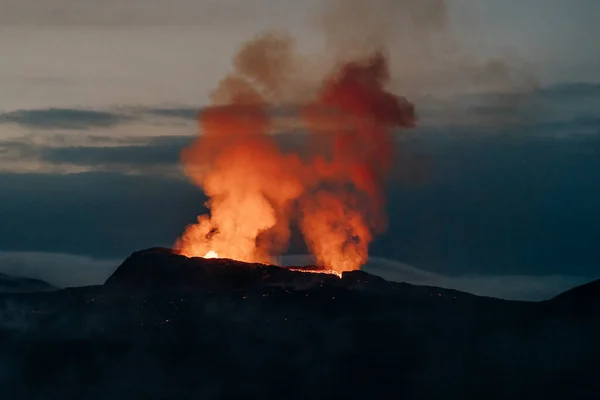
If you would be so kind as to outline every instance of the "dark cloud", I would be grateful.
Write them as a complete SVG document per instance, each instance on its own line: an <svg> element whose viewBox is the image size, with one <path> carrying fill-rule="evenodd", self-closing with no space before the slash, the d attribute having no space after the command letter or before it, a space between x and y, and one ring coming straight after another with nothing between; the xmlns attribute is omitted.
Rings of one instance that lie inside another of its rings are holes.
<svg viewBox="0 0 600 400"><path fill-rule="evenodd" d="M167 117L192 120L196 120L199 114L202 110L202 108L184 108L154 108L138 109L142 113L163 117ZM293 116L298 112L294 106L272 106L268 109L271 116ZM245 107L234 106L236 107L230 106L232 112L243 112Z"/></svg>
<svg viewBox="0 0 600 400"><path fill-rule="evenodd" d="M73 165L83 167L88 167L94 170L114 170L125 172L134 169L142 173L144 168L157 167L173 167L178 165L181 150L196 138L192 136L177 136L133 137L126 140L116 137L97 137L91 136L90 145L80 146L70 146L66 138L63 146L55 146L60 139L51 141L54 145L50 146L33 143L27 140L10 140L0 141L0 155L6 160L35 160L58 165ZM285 151L302 153L307 150L307 135L297 131L287 131L274 136L276 142ZM99 144L110 144L105 147ZM230 140L231 136L223 139Z"/></svg>
<svg viewBox="0 0 600 400"><path fill-rule="evenodd" d="M171 119L170 124L175 124L178 120L182 123L196 120L203 108L195 107L163 108L148 108L132 107L115 110L102 110L58 108L19 110L0 114L0 123L9 123L37 129L61 129L80 130L92 128L109 128L126 122L139 121L145 121L151 116ZM273 107L269 110L270 114L276 117L295 116L296 108L289 106ZM232 113L241 110L232 109Z"/></svg>
<svg viewBox="0 0 600 400"><path fill-rule="evenodd" d="M178 118L181 119L194 120L197 118L199 110L198 108L154 108L145 110L146 113L153 115L164 117Z"/></svg>
<svg viewBox="0 0 600 400"><path fill-rule="evenodd" d="M18 161L22 162L31 161L41 165L63 167L67 168L75 166L94 171L109 171L122 173L153 174L161 172L167 174L175 173L179 162L179 154L182 148L191 142L193 138L189 136L139 137L125 139L116 137L92 137L87 141L90 145L76 146L69 145L57 146L55 145L62 140L52 140L53 146L42 145L25 140L13 140L0 141L0 156L4 161L13 162Z"/></svg>
<svg viewBox="0 0 600 400"><path fill-rule="evenodd" d="M82 166L98 167L112 165L134 166L171 165L177 165L179 161L179 154L182 148L191 142L193 138L182 136L173 137L151 138L145 144L103 147L92 146L64 147L50 147L38 148L42 160L57 164L64 163Z"/></svg>
<svg viewBox="0 0 600 400"><path fill-rule="evenodd" d="M81 109L72 109L51 108L47 109L21 110L0 114L0 123L11 123L39 129L84 129L94 127L108 127L116 125L129 120L131 118L122 114L112 112Z"/></svg>
<svg viewBox="0 0 600 400"><path fill-rule="evenodd" d="M596 111L600 96L600 84L577 83L556 85L523 92L504 92L488 91L470 94L454 95L449 97L424 96L413 99L416 103L418 114L427 121L434 121L437 125L458 123L475 126L485 122L496 125L517 123L524 124L537 123L541 120L554 121L558 113L572 119L586 112L588 119L597 117ZM132 107L113 110L101 110L57 108L21 110L0 114L0 123L10 123L37 129L64 129L79 130L93 128L109 128L126 122L145 121L150 117L168 118L171 124L195 121L202 107L174 107L154 108ZM270 115L281 118L293 125L299 109L291 104L269 108ZM281 123L276 118L275 123L276 130L285 130L289 128L285 122ZM232 107L232 112L244 111ZM567 97L570 102L564 102Z"/></svg>

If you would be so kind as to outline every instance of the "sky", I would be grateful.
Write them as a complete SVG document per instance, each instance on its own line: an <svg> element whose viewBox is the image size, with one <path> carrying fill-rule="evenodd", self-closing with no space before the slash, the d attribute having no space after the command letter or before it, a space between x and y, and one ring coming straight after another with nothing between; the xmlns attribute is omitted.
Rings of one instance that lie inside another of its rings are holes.
<svg viewBox="0 0 600 400"><path fill-rule="evenodd" d="M595 249L600 233L596 208L600 201L600 111L600 24L600 3L594 0L379 0L367 3L350 0L349 11L334 1L200 0L77 0L0 0L0 257L0 272L45 279L59 286L101 283L130 252L157 245L169 246L202 209L204 194L185 179L178 166L178 152L196 135L195 113L207 104L210 92L231 67L231 58L244 41L267 29L289 30L295 38L299 52L310 55L307 82L330 61L332 43L339 47L367 31L386 44L391 58L393 88L416 103L420 124L398 143L408 152L395 169L400 179L389 187L390 230L372 245L372 254L389 262L402 264L416 268L441 283L484 294L524 299L532 291L543 297L599 276L600 259ZM324 29L322 17L336 19ZM302 244L289 251L303 252Z"/></svg>

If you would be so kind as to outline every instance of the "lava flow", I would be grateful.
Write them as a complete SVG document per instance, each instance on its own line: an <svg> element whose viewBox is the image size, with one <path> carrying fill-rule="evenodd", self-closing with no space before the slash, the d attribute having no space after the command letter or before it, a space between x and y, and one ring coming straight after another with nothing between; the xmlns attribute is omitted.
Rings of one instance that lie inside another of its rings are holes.
<svg viewBox="0 0 600 400"><path fill-rule="evenodd" d="M305 273L322 274L327 274L334 275L341 278L342 277L342 273L335 270L329 269L310 270L301 268L294 268L290 267L289 270L299 272Z"/></svg>
<svg viewBox="0 0 600 400"><path fill-rule="evenodd" d="M384 184L391 170L396 144L393 131L415 125L414 106L406 100L387 91L386 87L389 77L387 59L381 51L375 51L363 58L341 62L320 80L318 89L307 98L294 99L295 73L299 60L294 54L293 40L284 34L266 33L246 43L234 59L233 72L222 80L212 95L213 105L199 112L199 135L192 145L182 151L181 158L185 173L193 183L201 187L209 198L206 204L211 213L197 217L197 223L188 226L174 247L182 255L211 258L220 257L249 262L273 263L273 257L286 251L293 225L299 228L310 251L324 270L308 271L335 273L358 269L367 261L369 242L386 228ZM292 151L285 145L290 136L277 131L278 116L283 115L293 122L298 134L309 146Z"/></svg>

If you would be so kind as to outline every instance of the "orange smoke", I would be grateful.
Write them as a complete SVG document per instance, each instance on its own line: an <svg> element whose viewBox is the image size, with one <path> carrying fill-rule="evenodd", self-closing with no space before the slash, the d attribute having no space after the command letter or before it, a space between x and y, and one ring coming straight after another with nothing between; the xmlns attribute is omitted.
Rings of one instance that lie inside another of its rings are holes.
<svg viewBox="0 0 600 400"><path fill-rule="evenodd" d="M309 249L315 256L320 266L339 272L357 269L367 260L369 244L375 235L386 229L384 186L392 167L395 129L413 126L415 117L411 103L386 91L385 86L389 78L386 58L379 52L368 58L345 63L324 79L314 99L298 108L299 122L309 134L318 152L302 156L281 150L275 141L273 107L280 107L294 85L294 64L293 43L288 36L269 33L252 40L241 49L234 62L234 72L221 81L213 96L214 105L199 114L199 135L196 141L182 152L182 161L186 175L206 192L210 215L200 215L196 224L188 226L175 245L176 250L187 256L216 256L251 262L271 262L273 256L285 252L289 240L291 221L298 222Z"/></svg>

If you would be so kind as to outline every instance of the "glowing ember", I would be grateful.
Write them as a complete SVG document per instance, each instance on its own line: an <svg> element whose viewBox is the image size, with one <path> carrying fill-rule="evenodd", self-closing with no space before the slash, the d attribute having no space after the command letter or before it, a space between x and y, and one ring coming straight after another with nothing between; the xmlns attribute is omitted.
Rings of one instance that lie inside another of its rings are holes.
<svg viewBox="0 0 600 400"><path fill-rule="evenodd" d="M212 250L210 250L202 257L205 258L209 259L213 258L219 258L219 254L216 252Z"/></svg>
<svg viewBox="0 0 600 400"><path fill-rule="evenodd" d="M223 257L246 262L273 263L273 256L286 252L292 225L299 227L308 248L325 270L302 270L302 272L335 274L358 269L367 261L369 243L386 228L384 183L390 172L397 143L392 133L398 129L413 126L415 118L413 106L405 99L387 91L388 63L383 53L375 51L357 59L339 60L328 74L319 80L319 88L313 93L297 96L298 69L302 59L295 54L293 39L284 34L269 33L256 37L244 45L234 59L233 72L222 80L212 95L213 105L204 109L199 116L199 136L181 155L184 171L193 183L202 188L208 197L209 214L199 216L196 223L188 226L174 247L185 256ZM306 132L307 149L296 147L296 153L282 150L286 139L276 133L277 115L281 110L291 127L286 130ZM289 104L302 104L293 111Z"/></svg>

